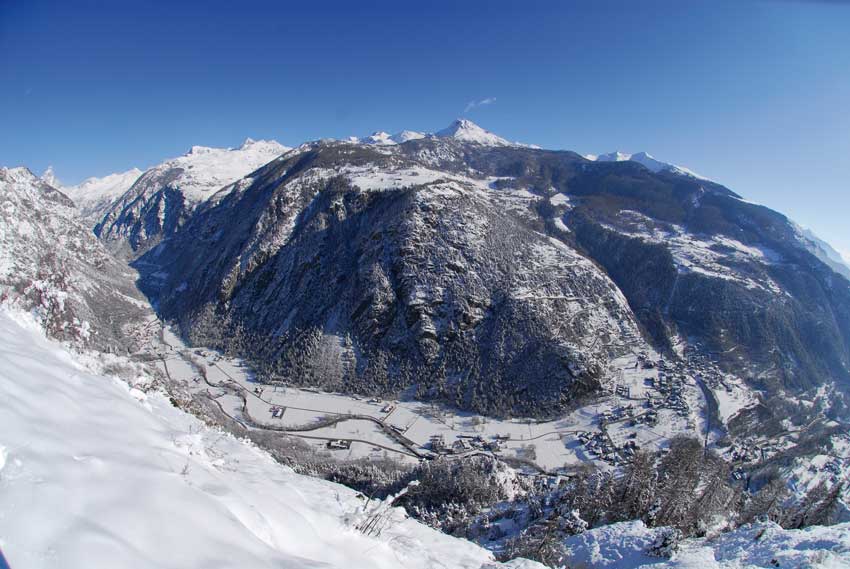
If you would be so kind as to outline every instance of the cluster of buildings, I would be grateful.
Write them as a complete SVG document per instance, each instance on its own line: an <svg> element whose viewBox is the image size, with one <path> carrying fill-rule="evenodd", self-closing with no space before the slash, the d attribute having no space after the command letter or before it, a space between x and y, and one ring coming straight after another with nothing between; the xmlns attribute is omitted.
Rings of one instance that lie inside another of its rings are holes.
<svg viewBox="0 0 850 569"><path fill-rule="evenodd" d="M695 346L688 346L685 350L685 355L687 362L685 365L687 370L694 375L698 375L707 386L714 390L722 388L728 392L732 392L732 387L725 382L726 376L720 369L703 354L699 353Z"/></svg>
<svg viewBox="0 0 850 569"><path fill-rule="evenodd" d="M683 372L667 371L662 371L660 367L656 377L646 377L645 383L659 393L660 397L656 398L651 397L648 399L647 406L652 409L665 408L671 409L677 412L681 417L688 417L690 412L689 406L685 400L685 376Z"/></svg>
<svg viewBox="0 0 850 569"><path fill-rule="evenodd" d="M475 450L495 452L499 452L503 443L507 440L506 436L495 435L491 440L486 440L480 435L457 435L456 439L449 445L442 434L430 436L428 446L431 451L440 454L459 454Z"/></svg>
<svg viewBox="0 0 850 569"><path fill-rule="evenodd" d="M609 424L620 420L633 418L635 414L635 410L634 405L628 404L630 405L623 405L601 412L598 418L600 425L603 428Z"/></svg>
<svg viewBox="0 0 850 569"><path fill-rule="evenodd" d="M619 454L617 446L613 443L606 433L602 432L579 432L578 439L584 447L587 452L598 459L613 465L617 465L623 462Z"/></svg>

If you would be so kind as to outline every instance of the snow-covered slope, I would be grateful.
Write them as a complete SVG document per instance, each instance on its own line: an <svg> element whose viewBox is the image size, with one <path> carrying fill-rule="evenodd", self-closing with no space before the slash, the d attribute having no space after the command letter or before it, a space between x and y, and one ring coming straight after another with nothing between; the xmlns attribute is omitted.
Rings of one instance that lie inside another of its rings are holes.
<svg viewBox="0 0 850 569"><path fill-rule="evenodd" d="M105 241L115 243L127 242L133 250L167 236L181 225L197 204L206 200L223 188L232 184L290 149L274 141L247 139L240 147L235 149L194 146L184 155L167 161L146 171L123 196L112 204L95 228L95 232Z"/></svg>
<svg viewBox="0 0 850 569"><path fill-rule="evenodd" d="M629 569L646 566L656 569L741 569L759 568L834 569L850 568L850 523L827 527L814 526L801 530L786 530L770 522L745 526L712 539L689 539L681 542L677 551L669 559L650 554L669 530L665 528L647 528L640 520L604 526L567 539L565 545L567 555L565 561L568 567L592 567L596 569Z"/></svg>
<svg viewBox="0 0 850 569"><path fill-rule="evenodd" d="M465 142L470 142L490 146L511 146L510 142L482 128L471 121L464 119L457 119L446 128L435 133L438 138L453 138Z"/></svg>
<svg viewBox="0 0 850 569"><path fill-rule="evenodd" d="M71 200L24 168L0 168L0 304L10 304L26 310L33 310L52 336L66 340L73 340L102 350L127 347L127 327L149 312L149 305L135 287L136 273L124 264L117 261L93 235L90 228L82 224Z"/></svg>
<svg viewBox="0 0 850 569"><path fill-rule="evenodd" d="M449 126L430 135L414 131L404 130L393 135L383 131L377 131L368 136L362 137L350 137L348 141L357 143L383 146L403 143L412 140L416 140L431 137L453 139L463 142L479 144L487 146L514 146L511 142L488 131L466 119L456 119Z"/></svg>
<svg viewBox="0 0 850 569"><path fill-rule="evenodd" d="M618 151L596 156L594 155L585 155L585 158L595 161L602 162L612 162L633 161L641 164L653 172L668 171L685 175L700 179L707 179L687 168L658 160L646 152L641 152L633 154L624 153Z"/></svg>
<svg viewBox="0 0 850 569"><path fill-rule="evenodd" d="M804 247L835 271L850 280L850 263L837 251L828 243L816 235L813 231L795 224L795 226L798 231L798 239Z"/></svg>
<svg viewBox="0 0 850 569"><path fill-rule="evenodd" d="M76 185L70 186L57 186L60 190L73 200L77 206L84 221L89 225L93 226L103 215L112 203L124 194L143 173L139 168L133 168L125 172L115 173L100 178L96 177L91 177Z"/></svg>
<svg viewBox="0 0 850 569"><path fill-rule="evenodd" d="M416 140L420 139L425 138L425 134L419 132L408 130L404 130L396 134L391 138L397 143L403 143L412 140Z"/></svg>
<svg viewBox="0 0 850 569"><path fill-rule="evenodd" d="M490 553L470 543L442 534L404 517L402 510L393 510L380 537L366 537L353 528L364 516L364 500L349 488L295 474L255 447L207 427L193 417L173 407L164 395L130 387L119 380L93 375L73 360L72 355L45 339L33 321L23 314L0 311L0 546L12 568L93 569L239 567L382 569L445 567L471 569L495 566ZM538 564L516 560L510 567L541 568Z"/></svg>

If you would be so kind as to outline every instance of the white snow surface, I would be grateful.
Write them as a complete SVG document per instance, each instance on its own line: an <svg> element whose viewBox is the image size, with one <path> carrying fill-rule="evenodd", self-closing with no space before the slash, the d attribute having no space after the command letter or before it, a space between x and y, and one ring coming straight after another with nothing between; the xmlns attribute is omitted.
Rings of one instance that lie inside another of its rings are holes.
<svg viewBox="0 0 850 569"><path fill-rule="evenodd" d="M604 162L610 162L633 161L641 164L652 172L669 171L693 177L699 179L708 180L705 177L685 167L661 161L646 152L640 152L632 154L617 151L599 155L594 155L588 154L583 157L593 161Z"/></svg>
<svg viewBox="0 0 850 569"><path fill-rule="evenodd" d="M347 141L355 143L367 144L381 146L389 146L403 143L411 140L415 140L424 138L429 135L420 132L408 130L403 130L393 135L383 131L377 131L365 137L358 137L354 136L348 137Z"/></svg>
<svg viewBox="0 0 850 569"><path fill-rule="evenodd" d="M74 201L84 219L95 220L103 215L110 205L125 193L141 175L143 171L137 168L133 168L125 172L115 173L99 178L91 177L76 185L69 186L55 185L42 175L42 179L54 186Z"/></svg>
<svg viewBox="0 0 850 569"><path fill-rule="evenodd" d="M669 559L650 556L646 552L661 532L661 528L648 528L639 520L600 527L567 539L564 544L568 552L567 567L582 567L627 569L648 566L658 569L733 569L782 567L788 569L838 569L850 568L850 523L826 527L815 526L801 530L785 530L773 523L762 523L743 526L736 530L711 538L689 539L682 541L679 550Z"/></svg>
<svg viewBox="0 0 850 569"><path fill-rule="evenodd" d="M510 142L466 119L456 119L447 127L432 134L427 134L415 131L407 130L391 135L384 131L377 131L365 137L348 137L348 141L356 143L384 146L399 144L409 141L428 137L445 138L451 138L465 142L469 142L489 146L514 146L519 145Z"/></svg>
<svg viewBox="0 0 850 569"><path fill-rule="evenodd" d="M236 181L291 149L274 141L248 139L238 148L214 148L194 145L185 155L166 161L151 170L167 170L178 167L183 170L182 174L172 182L173 186L179 188L189 202L200 202L210 197L220 189Z"/></svg>
<svg viewBox="0 0 850 569"><path fill-rule="evenodd" d="M346 487L295 474L249 443L204 426L199 420L173 407L162 393L144 391L121 381L91 373L59 344L49 342L28 314L0 310L0 546L11 567L85 569L229 567L248 568L480 568L497 566L488 552L471 543L436 532L404 516L403 509L391 510L391 520L378 538L366 537L352 527L364 517L364 501ZM535 562L514 561L510 568L541 569Z"/></svg>
<svg viewBox="0 0 850 569"><path fill-rule="evenodd" d="M767 275L757 280L731 266L729 261L752 262L768 265L782 260L774 250L748 245L722 235L697 235L688 233L682 226L671 224L665 228L658 225L650 218L634 210L620 210L618 217L623 224L621 228L611 228L617 231L652 242L665 244L672 255L679 273L697 272L710 277L739 282L748 288L769 290L775 293L781 292L780 287Z"/></svg>
<svg viewBox="0 0 850 569"><path fill-rule="evenodd" d="M470 142L490 146L508 146L513 145L508 141L482 128L471 121L464 119L457 119L446 128L435 133L435 136L442 138L452 138L466 142Z"/></svg>

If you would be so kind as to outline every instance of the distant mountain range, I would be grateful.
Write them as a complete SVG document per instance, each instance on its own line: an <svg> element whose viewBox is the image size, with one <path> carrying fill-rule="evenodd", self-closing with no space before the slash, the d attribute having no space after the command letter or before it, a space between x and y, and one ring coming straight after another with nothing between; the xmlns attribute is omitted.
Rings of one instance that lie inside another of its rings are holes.
<svg viewBox="0 0 850 569"><path fill-rule="evenodd" d="M619 355L654 348L673 357L688 345L766 395L815 389L825 384L850 387L850 279L836 252L777 212L746 201L730 190L683 167L659 161L645 153L588 156L512 143L464 119L434 134L377 132L364 138L316 141L291 149L272 141L248 141L237 149L192 148L191 152L138 174L134 171L68 188L104 245L129 258L142 275L141 286L165 319L176 321L188 339L247 357L263 377L364 393L406 393L492 414L549 416L603 388L606 367Z"/></svg>

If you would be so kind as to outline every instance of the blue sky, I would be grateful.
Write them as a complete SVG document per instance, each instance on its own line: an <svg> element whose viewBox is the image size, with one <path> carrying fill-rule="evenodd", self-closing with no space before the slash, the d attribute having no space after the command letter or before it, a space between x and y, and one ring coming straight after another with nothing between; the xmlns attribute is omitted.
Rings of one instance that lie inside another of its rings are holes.
<svg viewBox="0 0 850 569"><path fill-rule="evenodd" d="M747 198L770 206L811 227L850 257L850 31L850 3L835 1L799 1L497 2L149 2L140 1L56 2L0 0L0 165L25 165L39 172L51 163L62 180L71 183L135 166L143 168L186 151L191 145L236 146L246 137L273 138L289 145L316 138L367 134L375 130L437 130L462 115L506 138L585 153L645 150L660 159L684 165L725 184Z"/></svg>

